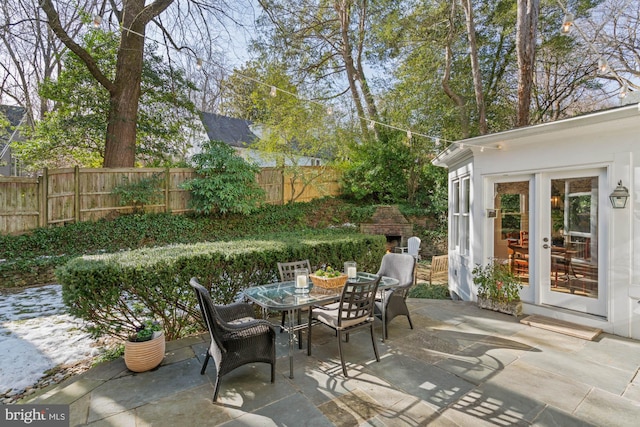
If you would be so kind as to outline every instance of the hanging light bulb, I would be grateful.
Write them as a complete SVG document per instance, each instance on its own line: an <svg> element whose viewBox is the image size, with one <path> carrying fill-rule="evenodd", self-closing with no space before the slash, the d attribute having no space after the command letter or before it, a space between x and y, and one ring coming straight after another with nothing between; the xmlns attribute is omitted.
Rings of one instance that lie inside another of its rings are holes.
<svg viewBox="0 0 640 427"><path fill-rule="evenodd" d="M628 85L625 81L621 88L618 97L621 99L625 98L627 95L628 89Z"/></svg>
<svg viewBox="0 0 640 427"><path fill-rule="evenodd" d="M99 28L101 25L102 21L102 17L99 15L94 15L93 20L93 24L94 28Z"/></svg>
<svg viewBox="0 0 640 427"><path fill-rule="evenodd" d="M410 141L412 137L412 132L409 130L407 130L407 137Z"/></svg>
<svg viewBox="0 0 640 427"><path fill-rule="evenodd" d="M609 67L608 63L606 59L601 57L601 58L598 59L598 71L600 74L604 74L608 73L609 69Z"/></svg>
<svg viewBox="0 0 640 427"><path fill-rule="evenodd" d="M202 58L197 58L196 67L197 70L201 70L203 65L203 61Z"/></svg>
<svg viewBox="0 0 640 427"><path fill-rule="evenodd" d="M368 125L368 129L373 130L375 126L375 122L372 120L371 120Z"/></svg>
<svg viewBox="0 0 640 427"><path fill-rule="evenodd" d="M571 13L566 13L564 17L561 29L561 32L565 34L569 33L574 23L574 15Z"/></svg>
<svg viewBox="0 0 640 427"><path fill-rule="evenodd" d="M270 96L273 97L275 97L277 94L277 88L275 86L271 86L270 92Z"/></svg>
<svg viewBox="0 0 640 427"><path fill-rule="evenodd" d="M435 141L435 146L438 147L440 146L440 138L436 138Z"/></svg>
<svg viewBox="0 0 640 427"><path fill-rule="evenodd" d="M328 106L326 111L327 113L327 115L331 115L333 114L333 110L332 106Z"/></svg>

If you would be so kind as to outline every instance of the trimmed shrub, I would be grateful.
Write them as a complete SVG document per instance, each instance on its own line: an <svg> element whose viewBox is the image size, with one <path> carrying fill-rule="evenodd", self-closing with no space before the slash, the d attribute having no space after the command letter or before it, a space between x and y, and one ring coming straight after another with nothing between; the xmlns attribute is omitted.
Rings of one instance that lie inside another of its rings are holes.
<svg viewBox="0 0 640 427"><path fill-rule="evenodd" d="M308 258L313 268L326 264L341 268L344 261L355 260L363 271L377 271L381 259L385 251L385 236L375 236L337 230L327 230L322 232L280 234L262 238L208 243L183 244L74 258L63 266L56 269L56 276L63 289L63 299L71 314L89 322L89 331L95 336L109 335L125 339L146 318L152 317L162 322L167 339L171 340L194 333L199 326L192 318L199 313L194 294L188 283L191 277L197 277L202 284L209 287L214 302L221 304L230 303L237 299L244 288L278 281L277 262ZM136 306L142 306L146 310L139 311Z"/></svg>

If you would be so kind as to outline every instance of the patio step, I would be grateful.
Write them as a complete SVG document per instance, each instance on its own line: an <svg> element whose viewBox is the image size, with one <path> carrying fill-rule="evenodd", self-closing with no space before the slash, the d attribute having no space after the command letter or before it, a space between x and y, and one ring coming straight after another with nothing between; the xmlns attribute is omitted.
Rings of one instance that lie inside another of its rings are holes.
<svg viewBox="0 0 640 427"><path fill-rule="evenodd" d="M539 328L552 331L579 338L592 341L603 331L598 328L593 328L561 320L538 315L530 315L520 320L520 323Z"/></svg>

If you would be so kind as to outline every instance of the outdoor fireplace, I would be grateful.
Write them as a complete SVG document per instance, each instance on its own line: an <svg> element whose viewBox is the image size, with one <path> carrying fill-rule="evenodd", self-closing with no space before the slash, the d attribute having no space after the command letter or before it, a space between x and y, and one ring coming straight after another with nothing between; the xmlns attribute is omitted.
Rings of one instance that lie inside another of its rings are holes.
<svg viewBox="0 0 640 427"><path fill-rule="evenodd" d="M384 235L387 240L387 250L392 252L395 246L406 246L407 240L413 233L413 226L400 212L396 206L379 206L373 216L370 222L361 224L360 231L367 234Z"/></svg>

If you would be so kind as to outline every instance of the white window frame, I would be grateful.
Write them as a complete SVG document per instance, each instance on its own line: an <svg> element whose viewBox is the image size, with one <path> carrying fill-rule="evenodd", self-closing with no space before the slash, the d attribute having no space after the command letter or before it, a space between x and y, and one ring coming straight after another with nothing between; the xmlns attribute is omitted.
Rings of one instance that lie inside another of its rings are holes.
<svg viewBox="0 0 640 427"><path fill-rule="evenodd" d="M460 254L465 255L469 253L470 241L470 176L466 175L452 180L451 193L451 217L452 221L451 225L450 242L450 246L459 252Z"/></svg>

